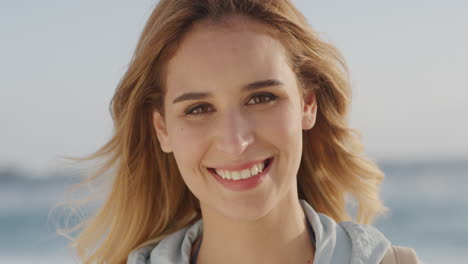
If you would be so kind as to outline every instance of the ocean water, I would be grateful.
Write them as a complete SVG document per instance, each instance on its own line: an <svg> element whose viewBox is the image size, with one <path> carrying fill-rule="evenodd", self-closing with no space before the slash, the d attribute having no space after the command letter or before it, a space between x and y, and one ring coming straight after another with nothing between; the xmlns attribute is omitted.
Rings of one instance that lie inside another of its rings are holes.
<svg viewBox="0 0 468 264"><path fill-rule="evenodd" d="M379 218L375 225L395 244L415 248L424 263L434 263L457 264L468 263L468 160L448 161L433 160L435 161L403 162L384 162L380 164L386 175L382 188L382 199L391 212L387 216ZM65 190L72 182L66 175L44 179L32 179L15 175L10 171L0 171L0 263L13 263L17 264L30 263L43 263L54 264L79 263L72 250L67 248L68 240L54 233L53 217L49 215L50 208L65 198Z"/></svg>

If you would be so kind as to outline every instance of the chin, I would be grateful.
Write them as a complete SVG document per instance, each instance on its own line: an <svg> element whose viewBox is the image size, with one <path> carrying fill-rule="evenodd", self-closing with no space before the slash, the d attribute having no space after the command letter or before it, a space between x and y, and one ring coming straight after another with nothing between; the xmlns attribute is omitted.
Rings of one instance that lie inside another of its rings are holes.
<svg viewBox="0 0 468 264"><path fill-rule="evenodd" d="M272 201L268 201L263 198L261 199L246 199L238 200L234 201L224 202L218 206L217 211L225 217L233 220L240 221L254 221L259 219L263 217L269 213L274 206L273 205Z"/></svg>

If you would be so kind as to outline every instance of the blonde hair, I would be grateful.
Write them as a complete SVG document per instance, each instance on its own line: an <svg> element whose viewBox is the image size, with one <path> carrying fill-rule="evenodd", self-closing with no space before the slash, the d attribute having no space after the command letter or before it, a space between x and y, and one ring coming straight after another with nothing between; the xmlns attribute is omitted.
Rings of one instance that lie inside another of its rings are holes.
<svg viewBox="0 0 468 264"><path fill-rule="evenodd" d="M171 233L196 221L201 217L199 202L184 184L173 155L162 152L152 125L152 112L156 110L163 111L165 64L176 51L181 39L194 23L202 19L208 19L217 22L228 16L237 15L248 17L267 25L277 31L289 55L291 66L298 78L300 86L305 92L314 91L318 105L316 125L310 130L303 131L303 153L298 175L298 194L300 199L304 199L318 211L329 216L338 222L352 219L346 209L347 193L353 196L359 206L356 221L368 224L385 210L379 197L379 186L384 176L375 163L363 157L363 148L357 133L348 127L348 116L351 94L346 65L340 53L331 45L319 39L317 34L312 30L303 16L289 0L161 0L152 13L145 26L128 69L119 84L111 102L111 112L114 123L114 133L111 139L91 156L80 160L104 159L105 163L98 172L90 176L85 182L93 182L109 170L114 170L111 191L97 214L73 229L84 228L72 244L77 250L78 256L86 263L124 263L131 250L156 243Z"/></svg>

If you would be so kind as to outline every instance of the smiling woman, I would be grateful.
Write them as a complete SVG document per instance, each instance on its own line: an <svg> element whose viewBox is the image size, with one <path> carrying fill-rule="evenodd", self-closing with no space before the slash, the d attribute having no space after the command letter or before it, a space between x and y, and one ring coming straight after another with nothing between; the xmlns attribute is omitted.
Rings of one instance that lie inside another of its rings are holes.
<svg viewBox="0 0 468 264"><path fill-rule="evenodd" d="M391 244L379 231L368 225L385 210L379 198L379 186L384 176L374 163L362 156L362 146L347 120L351 94L344 61L335 48L317 38L302 16L288 0L228 0L161 0L147 22L129 68L118 87L112 101L112 114L115 126L114 138L88 159L107 158L103 171L116 168L111 192L101 210L83 225L84 229L74 242L80 257L85 263L270 263L378 263L391 258ZM346 195L352 195L359 205L355 220L346 209Z"/></svg>

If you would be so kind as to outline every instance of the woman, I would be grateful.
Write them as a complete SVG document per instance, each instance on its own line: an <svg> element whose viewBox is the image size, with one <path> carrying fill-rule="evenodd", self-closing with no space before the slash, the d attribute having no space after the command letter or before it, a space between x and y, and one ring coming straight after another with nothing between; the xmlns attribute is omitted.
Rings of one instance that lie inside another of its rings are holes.
<svg viewBox="0 0 468 264"><path fill-rule="evenodd" d="M351 93L344 61L335 48L319 39L296 8L287 0L161 0L148 20L128 70L118 86L111 105L115 128L113 138L89 159L104 157L108 159L100 174L109 169L116 169L110 194L100 211L88 221L74 244L82 260L87 263L259 263L379 263L390 250L390 243L380 232L368 225L385 210L379 198L379 188L383 175L376 165L362 156L362 146L347 120ZM355 223L346 210L346 195L351 195L359 204Z"/></svg>

